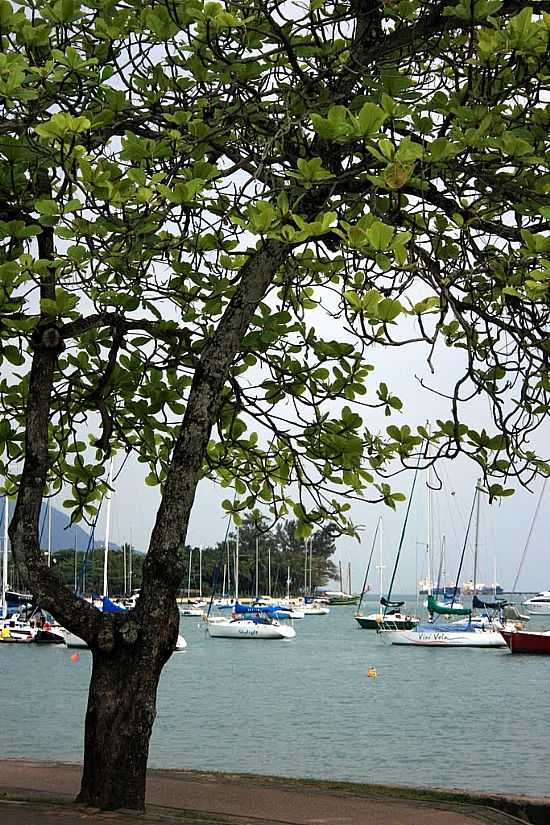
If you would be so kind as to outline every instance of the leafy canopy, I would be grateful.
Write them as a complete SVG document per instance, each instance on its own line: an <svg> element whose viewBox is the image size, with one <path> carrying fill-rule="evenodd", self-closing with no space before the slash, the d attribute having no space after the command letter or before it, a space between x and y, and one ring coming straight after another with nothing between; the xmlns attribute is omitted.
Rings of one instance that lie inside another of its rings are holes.
<svg viewBox="0 0 550 825"><path fill-rule="evenodd" d="M374 375L369 349L421 342L428 358L444 345L463 351L463 372L450 382L448 420L431 423L432 456L471 455L491 477L491 495L508 494L502 478L546 469L528 441L548 413L548 305L550 274L548 139L548 3L492 0L428 3L419 0L281 3L270 0L83 0L0 1L0 227L1 377L0 469L9 492L16 491L25 447L29 377L38 331L57 330L63 339L53 378L49 417L48 490L72 489L67 505L76 518L92 515L106 482L109 451L132 450L148 468L147 484L165 484L193 383L204 381L205 352L215 343L231 365L221 375L201 474L235 489L224 505L233 513L264 503L274 516L295 515L301 536L328 517L351 530L342 494L382 499L391 507L401 498L383 478L399 461L412 464L426 433L421 423L402 425L400 398ZM234 352L221 334L231 301L239 304L245 274L255 267L265 280ZM480 393L490 400L495 429L487 433L468 421L467 400ZM379 408L396 421L381 431L371 408Z"/></svg>

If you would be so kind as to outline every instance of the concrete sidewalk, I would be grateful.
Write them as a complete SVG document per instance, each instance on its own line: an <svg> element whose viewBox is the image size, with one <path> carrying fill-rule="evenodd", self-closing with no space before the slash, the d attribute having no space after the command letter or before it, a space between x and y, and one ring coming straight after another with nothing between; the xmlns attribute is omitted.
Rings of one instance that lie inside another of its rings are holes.
<svg viewBox="0 0 550 825"><path fill-rule="evenodd" d="M530 822L540 825L550 822L550 800L478 795L356 785L343 783L301 782L272 778L173 770L148 772L147 813L139 816L130 812L105 813L69 804L78 792L81 769L79 765L62 763L42 763L23 760L0 760L0 824L6 825L84 825L88 822L97 825L127 825L132 821L155 824L177 821L186 825L228 825L233 822L242 825L456 825L500 824Z"/></svg>

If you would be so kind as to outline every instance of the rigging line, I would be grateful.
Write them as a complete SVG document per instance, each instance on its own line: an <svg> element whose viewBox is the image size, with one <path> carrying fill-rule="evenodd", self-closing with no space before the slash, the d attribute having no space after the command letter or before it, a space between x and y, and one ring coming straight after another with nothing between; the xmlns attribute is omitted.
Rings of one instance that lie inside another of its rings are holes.
<svg viewBox="0 0 550 825"><path fill-rule="evenodd" d="M478 492L477 482L470 512L466 531L457 575L452 597L451 608L453 607L455 602L460 578L465 554L467 546L468 538L477 498Z"/></svg>
<svg viewBox="0 0 550 825"><path fill-rule="evenodd" d="M92 544L95 538L95 530L103 502L105 496L102 496L92 524L90 533L88 538L88 542L81 562L78 575L78 583L79 591L76 595L84 595L83 591L84 589L84 580L86 569L89 564L90 547L93 550Z"/></svg>
<svg viewBox="0 0 550 825"><path fill-rule="evenodd" d="M516 592L516 587L521 574L533 531L538 515L548 479L548 476L546 476L541 490L529 531L522 555L518 570L512 588L512 592Z"/></svg>
<svg viewBox="0 0 550 825"><path fill-rule="evenodd" d="M357 608L357 612L359 612L365 592L365 589L367 585L367 580L372 560L376 542L377 537L381 520L381 517L379 516L373 540L369 558L366 570L360 599L359 604Z"/></svg>
<svg viewBox="0 0 550 825"><path fill-rule="evenodd" d="M411 506L421 460L422 456L422 451L420 451L417 464L414 475L410 494L404 521L402 529L396 558L388 592L387 599L388 604L384 606L383 620L384 620L391 600L392 590L403 545L406 531L407 524Z"/></svg>
<svg viewBox="0 0 550 825"><path fill-rule="evenodd" d="M129 458L132 452L128 451L127 451L124 459L122 462L120 467L118 471L114 476L112 480L113 484L115 483L123 470L125 465Z"/></svg>
<svg viewBox="0 0 550 825"><path fill-rule="evenodd" d="M41 544L45 526L45 524L47 516L47 506L45 507L42 519L42 525L39 534L39 545L41 548Z"/></svg>

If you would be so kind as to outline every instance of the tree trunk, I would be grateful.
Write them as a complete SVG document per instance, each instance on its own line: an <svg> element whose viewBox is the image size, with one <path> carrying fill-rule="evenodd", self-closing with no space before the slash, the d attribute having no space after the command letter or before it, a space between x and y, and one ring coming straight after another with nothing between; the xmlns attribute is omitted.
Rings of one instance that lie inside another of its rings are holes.
<svg viewBox="0 0 550 825"><path fill-rule="evenodd" d="M81 789L76 801L105 810L124 808L143 811L145 807L146 773L150 738L156 714L156 695L161 672L175 645L174 622L159 622L157 616L151 619L134 645L126 643L115 630L118 613L113 616L105 616L106 630L100 645L92 647L93 664L85 723L84 762ZM111 644L105 644L106 637Z"/></svg>

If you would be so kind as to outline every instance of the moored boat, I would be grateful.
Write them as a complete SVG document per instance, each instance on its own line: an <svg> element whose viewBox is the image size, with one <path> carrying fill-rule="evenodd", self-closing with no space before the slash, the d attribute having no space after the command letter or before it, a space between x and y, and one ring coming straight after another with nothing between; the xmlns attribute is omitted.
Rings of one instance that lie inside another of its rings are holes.
<svg viewBox="0 0 550 825"><path fill-rule="evenodd" d="M550 591L543 591L530 598L523 602L523 606L527 608L528 612L533 615L550 615Z"/></svg>
<svg viewBox="0 0 550 825"><path fill-rule="evenodd" d="M437 623L428 623L419 625L412 630L382 630L381 635L383 639L394 645L401 645L435 647L501 648L506 645L501 634L491 622L484 623L473 621L435 624Z"/></svg>
<svg viewBox="0 0 550 825"><path fill-rule="evenodd" d="M390 630L400 630L413 629L419 622L419 618L401 613L400 609L390 609L385 615L379 611L365 616L358 612L354 618L362 629L369 629L378 630L382 628Z"/></svg>
<svg viewBox="0 0 550 825"><path fill-rule="evenodd" d="M534 631L512 630L505 629L500 631L503 638L511 653L520 653L546 655L550 655L550 631L542 631L538 632Z"/></svg>
<svg viewBox="0 0 550 825"><path fill-rule="evenodd" d="M215 621L206 618L207 630L210 637L214 638L253 639L290 639L295 637L296 633L293 626L282 624L275 618L277 607L257 605L249 606L237 603L235 605L235 611L231 617L221 619L217 616Z"/></svg>
<svg viewBox="0 0 550 825"><path fill-rule="evenodd" d="M383 561L382 519L379 518L375 532L366 572L359 606L354 618L362 629L379 630L383 628L388 629L412 629L420 622L419 618L402 613L401 608L405 607L405 601L392 601L384 596L383 573L384 568ZM363 596L367 589L367 580L376 544L377 537L379 537L379 562L378 566L380 581L378 611L365 615L360 612ZM407 525L405 520L404 530Z"/></svg>
<svg viewBox="0 0 550 825"><path fill-rule="evenodd" d="M212 623L208 622L207 627L207 631L210 637L215 638L254 639L290 639L295 637L296 633L292 626L281 624L276 620L246 618L242 618L228 619L224 621Z"/></svg>

